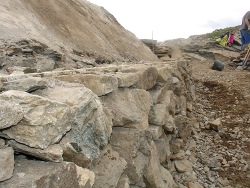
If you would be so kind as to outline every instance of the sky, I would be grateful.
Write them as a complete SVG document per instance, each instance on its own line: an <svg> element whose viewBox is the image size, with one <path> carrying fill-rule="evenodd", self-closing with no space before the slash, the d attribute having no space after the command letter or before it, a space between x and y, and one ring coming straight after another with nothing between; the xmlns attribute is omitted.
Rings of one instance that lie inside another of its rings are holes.
<svg viewBox="0 0 250 188"><path fill-rule="evenodd" d="M250 10L249 4L249 0L240 0L238 1L226 0L168 0L99 0L87 0L90 2L103 7L113 15L124 28L135 34L138 39L152 39L162 41L180 38L187 38L192 35L196 35L208 33L218 29L240 25L242 21L242 18L246 12Z"/></svg>

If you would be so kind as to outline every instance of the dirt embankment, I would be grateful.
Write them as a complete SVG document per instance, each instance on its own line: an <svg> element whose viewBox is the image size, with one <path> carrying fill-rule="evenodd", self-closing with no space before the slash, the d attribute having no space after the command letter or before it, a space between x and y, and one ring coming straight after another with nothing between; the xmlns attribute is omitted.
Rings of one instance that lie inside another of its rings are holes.
<svg viewBox="0 0 250 188"><path fill-rule="evenodd" d="M121 26L113 16L103 8L95 5L85 0L70 0L66 1L60 0L35 1L25 0L21 1L17 0L7 0L0 3L0 31L2 39L9 40L34 39L58 51L72 51L73 49L83 55L97 57L101 57L113 60L157 60L157 58L148 48L131 33Z"/></svg>

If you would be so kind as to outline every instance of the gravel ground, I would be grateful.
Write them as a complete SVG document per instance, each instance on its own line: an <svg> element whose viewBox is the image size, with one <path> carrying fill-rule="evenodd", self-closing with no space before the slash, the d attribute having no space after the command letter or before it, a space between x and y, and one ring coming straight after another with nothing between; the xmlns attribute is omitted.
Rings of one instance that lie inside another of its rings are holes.
<svg viewBox="0 0 250 188"><path fill-rule="evenodd" d="M246 188L250 187L250 83L250 70L237 71L234 66L229 66L230 62L225 62L225 67L223 71L217 71L211 69L213 62L205 61L207 62L192 62L193 70L193 75L196 85L196 90L197 100L195 101L193 113L199 124L196 129L197 133L194 136L196 143L195 161L193 167L200 183L206 188L219 187Z"/></svg>

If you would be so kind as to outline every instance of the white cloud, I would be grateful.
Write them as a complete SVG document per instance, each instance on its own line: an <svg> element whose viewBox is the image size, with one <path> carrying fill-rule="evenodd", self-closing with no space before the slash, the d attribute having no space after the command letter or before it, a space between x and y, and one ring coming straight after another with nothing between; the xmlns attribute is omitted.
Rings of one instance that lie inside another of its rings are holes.
<svg viewBox="0 0 250 188"><path fill-rule="evenodd" d="M249 0L242 0L239 2L233 2L226 0L212 0L208 1L196 0L176 0L172 1L162 0L87 0L97 5L102 6L112 14L113 14L123 27L135 34L139 38L152 38L152 30L153 32L153 38L160 41L177 38L186 38L191 35L208 33L216 29L235 26L241 24L241 20L243 16L248 10Z"/></svg>

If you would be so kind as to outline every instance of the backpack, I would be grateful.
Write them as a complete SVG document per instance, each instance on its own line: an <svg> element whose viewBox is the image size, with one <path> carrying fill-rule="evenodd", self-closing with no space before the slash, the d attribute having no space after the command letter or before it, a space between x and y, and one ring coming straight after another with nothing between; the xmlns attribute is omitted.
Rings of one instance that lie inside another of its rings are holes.
<svg viewBox="0 0 250 188"><path fill-rule="evenodd" d="M229 37L227 36L229 35L225 35L221 38L216 39L216 43L217 41L220 45L225 46L227 45Z"/></svg>

